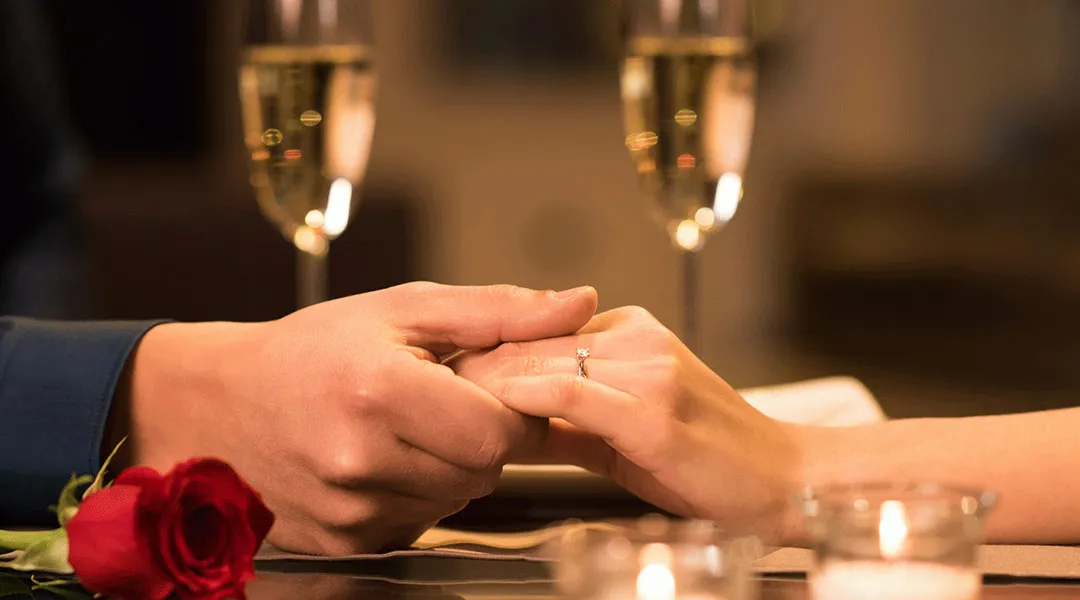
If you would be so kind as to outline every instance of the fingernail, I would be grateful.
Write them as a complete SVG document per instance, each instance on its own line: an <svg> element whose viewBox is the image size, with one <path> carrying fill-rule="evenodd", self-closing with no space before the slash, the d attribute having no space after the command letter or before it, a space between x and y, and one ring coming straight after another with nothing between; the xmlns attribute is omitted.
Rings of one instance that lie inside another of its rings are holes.
<svg viewBox="0 0 1080 600"><path fill-rule="evenodd" d="M559 300L568 300L576 297L582 294L590 292L593 288L590 286L581 286L574 288L561 291L555 294L555 298Z"/></svg>

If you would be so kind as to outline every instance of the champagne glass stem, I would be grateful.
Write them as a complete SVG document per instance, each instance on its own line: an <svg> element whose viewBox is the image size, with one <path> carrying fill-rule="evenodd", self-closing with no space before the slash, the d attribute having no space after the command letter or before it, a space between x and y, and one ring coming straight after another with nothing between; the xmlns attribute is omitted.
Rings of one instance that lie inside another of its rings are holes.
<svg viewBox="0 0 1080 600"><path fill-rule="evenodd" d="M323 302L328 300L328 278L327 274L328 266L328 252L312 253L297 249L297 287L298 307L302 308Z"/></svg>
<svg viewBox="0 0 1080 600"><path fill-rule="evenodd" d="M699 256L698 252L682 251L682 289L683 317L682 337L685 345L695 354L699 352L699 334L700 330L699 321L699 293L698 286L699 264Z"/></svg>

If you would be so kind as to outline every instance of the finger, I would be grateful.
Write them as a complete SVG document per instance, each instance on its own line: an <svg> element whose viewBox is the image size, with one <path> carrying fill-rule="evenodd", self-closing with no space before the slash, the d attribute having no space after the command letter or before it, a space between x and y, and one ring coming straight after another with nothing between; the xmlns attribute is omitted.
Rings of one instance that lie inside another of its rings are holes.
<svg viewBox="0 0 1080 600"><path fill-rule="evenodd" d="M515 462L519 464L558 465L574 465L606 477L612 477L616 452L603 438L585 431L562 419L554 418L550 420L548 433L543 443L533 454L523 457Z"/></svg>
<svg viewBox="0 0 1080 600"><path fill-rule="evenodd" d="M586 360L586 369L592 367L599 358L629 358L624 342L608 332L590 334L567 336L525 342L507 343L490 350L463 352L445 363L459 375L467 379L479 382L516 376L549 374L558 372L577 373L577 349L587 349L591 355Z"/></svg>
<svg viewBox="0 0 1080 600"><path fill-rule="evenodd" d="M619 325L626 322L632 318L633 312L626 309L626 307L622 307L602 312L594 315L577 333L581 334L596 333L605 331L609 331Z"/></svg>
<svg viewBox="0 0 1080 600"><path fill-rule="evenodd" d="M483 286L452 286L424 283L393 287L393 324L403 332L407 344L426 348L437 354L445 354L459 348L488 348L507 341L529 340L568 335L586 325L595 312L597 304L596 290L588 286L560 292L536 291L509 285Z"/></svg>
<svg viewBox="0 0 1080 600"><path fill-rule="evenodd" d="M523 413L540 417L561 418L587 432L599 436L619 451L632 451L643 441L653 436L655 427L663 415L655 415L652 406L627 393L595 381L563 373L549 375L513 377L486 383L485 387L505 405Z"/></svg>
<svg viewBox="0 0 1080 600"><path fill-rule="evenodd" d="M380 439L380 444L393 446L389 448L381 448L378 453L379 460L367 470L330 479L327 484L357 492L388 492L420 500L465 501L489 495L497 484L501 469L493 468L482 470L466 469L443 460L396 437L391 441Z"/></svg>
<svg viewBox="0 0 1080 600"><path fill-rule="evenodd" d="M576 357L557 356L553 357L542 354L527 353L516 356L499 357L499 349L491 352L485 357L470 357L455 364L455 371L461 377L477 382L489 392L496 393L488 383L516 377L551 375L560 374L577 376L579 362ZM589 357L583 363L588 379L605 384L610 387L638 396L642 385L634 386L634 381L639 380L642 368L639 364L618 360L608 360Z"/></svg>
<svg viewBox="0 0 1080 600"><path fill-rule="evenodd" d="M617 309L596 315L577 334L541 339L504 343L493 349L463 351L442 361L459 374L475 381L493 378L495 373L512 374L539 374L547 371L545 364L547 360L565 357L576 361L576 351L581 348L589 349L591 358L622 359L638 358L645 352L638 343L627 342L627 331L616 330L617 326L633 318L633 313L622 309ZM512 371L520 366L520 372L506 373L507 364Z"/></svg>
<svg viewBox="0 0 1080 600"><path fill-rule="evenodd" d="M406 383L401 389L411 397L399 399L395 411L394 432L404 441L458 467L478 471L501 467L509 457L527 452L539 445L546 431L546 420L529 418L511 409L476 384L458 376L447 366L423 361L403 361L393 368L392 378Z"/></svg>

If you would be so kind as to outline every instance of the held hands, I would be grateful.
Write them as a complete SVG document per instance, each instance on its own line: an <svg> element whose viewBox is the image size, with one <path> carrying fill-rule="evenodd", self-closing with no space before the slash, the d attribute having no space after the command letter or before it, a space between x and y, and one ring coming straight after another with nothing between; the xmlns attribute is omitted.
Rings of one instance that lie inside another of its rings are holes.
<svg viewBox="0 0 1080 600"><path fill-rule="evenodd" d="M258 490L278 518L268 540L283 550L336 555L377 551L409 543L438 520L461 509L471 499L491 493L505 462L539 451L548 423L510 409L481 387L456 375L437 359L455 351L571 334L586 324L597 308L595 290L582 288L556 294L506 286L458 287L416 283L319 304L273 322L254 324L216 323L162 325L148 332L132 363L127 407L131 414L119 413L116 428L130 433L130 463L166 468L184 457L208 455L225 459Z"/></svg>
<svg viewBox="0 0 1080 600"><path fill-rule="evenodd" d="M622 308L597 315L576 335L537 341L504 344L491 351L467 353L452 362L456 372L482 386L509 407L529 415L552 418L545 444L528 462L577 465L615 480L629 491L662 508L684 516L709 519L728 525L751 527L757 533L771 537L787 537L789 499L798 484L801 455L795 427L772 420L755 410L643 308ZM577 348L588 348L587 379L578 377Z"/></svg>

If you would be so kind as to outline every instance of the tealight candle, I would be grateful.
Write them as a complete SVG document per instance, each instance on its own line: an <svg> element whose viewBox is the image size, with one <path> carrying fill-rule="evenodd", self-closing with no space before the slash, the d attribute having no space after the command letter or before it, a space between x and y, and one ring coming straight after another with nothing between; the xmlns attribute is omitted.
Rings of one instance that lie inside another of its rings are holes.
<svg viewBox="0 0 1080 600"><path fill-rule="evenodd" d="M756 539L733 535L722 530L716 524L699 521L670 520L657 514L639 520L607 523L607 527L588 530L557 540L552 548L557 586L565 596L585 600L750 600L756 597L757 582L749 568L751 561L760 555L760 547Z"/></svg>
<svg viewBox="0 0 1080 600"><path fill-rule="evenodd" d="M971 492L931 483L887 483L836 487L810 491L803 496L804 508L816 550L817 566L808 576L812 600L976 600L980 594L982 578L975 560L982 529L982 517L993 504L993 495L981 492Z"/></svg>
<svg viewBox="0 0 1080 600"><path fill-rule="evenodd" d="M834 561L824 566L810 576L811 597L815 600L974 600L978 598L981 585L981 575L975 569L961 568L932 563L868 561Z"/></svg>

